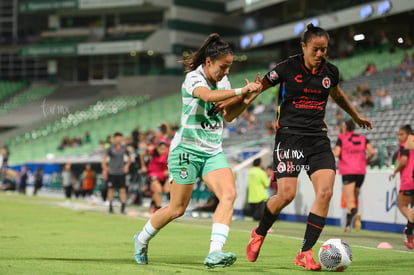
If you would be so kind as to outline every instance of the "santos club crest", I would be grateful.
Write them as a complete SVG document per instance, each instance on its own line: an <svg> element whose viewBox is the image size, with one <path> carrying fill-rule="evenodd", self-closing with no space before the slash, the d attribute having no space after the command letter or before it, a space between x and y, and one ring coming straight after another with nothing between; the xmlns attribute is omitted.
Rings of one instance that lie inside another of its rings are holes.
<svg viewBox="0 0 414 275"><path fill-rule="evenodd" d="M188 172L186 168L181 168L180 175L180 176L182 179L186 179L188 176Z"/></svg>

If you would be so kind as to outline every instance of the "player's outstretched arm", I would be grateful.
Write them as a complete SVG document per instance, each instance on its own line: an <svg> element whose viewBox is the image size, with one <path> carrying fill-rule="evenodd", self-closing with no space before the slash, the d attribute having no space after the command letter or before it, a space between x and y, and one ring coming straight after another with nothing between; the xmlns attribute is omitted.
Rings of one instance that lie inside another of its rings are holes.
<svg viewBox="0 0 414 275"><path fill-rule="evenodd" d="M360 127L366 129L372 129L372 123L366 118L360 115L350 102L338 84L336 87L332 87L330 91L330 94L333 99L344 111L348 113L356 124Z"/></svg>

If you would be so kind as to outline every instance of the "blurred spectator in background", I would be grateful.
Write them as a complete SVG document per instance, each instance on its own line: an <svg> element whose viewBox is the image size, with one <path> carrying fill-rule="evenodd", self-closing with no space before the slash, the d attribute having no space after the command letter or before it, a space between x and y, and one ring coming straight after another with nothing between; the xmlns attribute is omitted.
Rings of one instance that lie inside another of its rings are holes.
<svg viewBox="0 0 414 275"><path fill-rule="evenodd" d="M192 211L209 212L214 212L216 209L219 202L218 198L217 197L213 192L205 204L202 204L195 207Z"/></svg>
<svg viewBox="0 0 414 275"><path fill-rule="evenodd" d="M268 188L269 193L269 197L270 197L277 194L277 181L275 177L272 165L268 165L266 168L266 173L268 177L270 184L270 188Z"/></svg>
<svg viewBox="0 0 414 275"><path fill-rule="evenodd" d="M413 134L412 129L410 125L403 125L398 131L397 137L400 145L400 148L398 154L398 165L394 170L392 175L390 175L389 180L393 179L397 173L400 173L400 181L398 199L398 205L400 212L408 219L407 224L404 230L405 239L404 243L409 249L413 249L414 245L413 240L414 221L410 216L410 212L413 207L414 201L414 179L413 175L414 167L414 151L405 148L409 136Z"/></svg>
<svg viewBox="0 0 414 275"><path fill-rule="evenodd" d="M343 193L345 203L344 207L347 209L346 223L344 231L347 232L351 230L351 223L355 220L355 229L359 231L361 225L360 220L361 216L358 213L358 199L361 187L365 178L367 163L375 156L375 151L369 140L363 135L354 133L356 126L352 119L350 119L343 122L341 134L339 134L334 150L335 157L339 158L338 166L339 174L342 175Z"/></svg>
<svg viewBox="0 0 414 275"><path fill-rule="evenodd" d="M83 197L92 197L96 184L96 175L95 171L92 170L92 168L91 164L87 164L85 165L85 169L83 172L81 176L82 186L82 193Z"/></svg>
<svg viewBox="0 0 414 275"><path fill-rule="evenodd" d="M393 107L393 100L391 96L388 91L385 90L381 93L380 106L383 109L392 109Z"/></svg>
<svg viewBox="0 0 414 275"><path fill-rule="evenodd" d="M267 131L266 132L267 135L274 135L276 132L276 121L267 121L265 126Z"/></svg>
<svg viewBox="0 0 414 275"><path fill-rule="evenodd" d="M176 124L175 124L171 126L171 129L169 133L168 139L171 140L173 139L175 135L179 128L180 127Z"/></svg>
<svg viewBox="0 0 414 275"><path fill-rule="evenodd" d="M411 81L413 78L413 74L410 68L406 65L400 64L402 65L397 66L396 71L397 69L397 77L396 82L402 82Z"/></svg>
<svg viewBox="0 0 414 275"><path fill-rule="evenodd" d="M126 200L126 176L128 173L131 162L131 158L129 152L126 147L123 143L123 134L119 132L115 132L113 136L113 143L107 151L103 158L101 163L102 167L102 173L104 178L107 182L108 193L107 194L107 198L109 202L109 213L113 213L113 201L115 189L119 190L119 199L121 203L121 213L124 214L125 212ZM124 161L124 157L126 157L126 162Z"/></svg>
<svg viewBox="0 0 414 275"><path fill-rule="evenodd" d="M375 64L373 63L368 63L365 69L362 74L362 75L367 76L369 76L373 74L377 71L376 68Z"/></svg>
<svg viewBox="0 0 414 275"><path fill-rule="evenodd" d="M38 166L34 175L34 188L33 195L36 196L38 191L42 188L43 184L43 168L42 166Z"/></svg>
<svg viewBox="0 0 414 275"><path fill-rule="evenodd" d="M75 196L75 198L79 198L82 194L82 183L80 179L79 175L73 175L72 179L73 187L73 193Z"/></svg>
<svg viewBox="0 0 414 275"><path fill-rule="evenodd" d="M335 114L335 131L337 132L341 132L343 121L344 123L343 115L341 111L339 109Z"/></svg>
<svg viewBox="0 0 414 275"><path fill-rule="evenodd" d="M361 96L361 101L360 108L365 110L370 109L374 107L374 101L372 95L372 94L367 83L363 83L365 84L362 84L357 87L357 91Z"/></svg>
<svg viewBox="0 0 414 275"><path fill-rule="evenodd" d="M9 149L8 149L7 145L3 145L0 149L0 176L4 174L7 168L8 162L10 155Z"/></svg>
<svg viewBox="0 0 414 275"><path fill-rule="evenodd" d="M105 150L109 149L110 145L111 147L112 142L112 138L109 134L104 142L104 148Z"/></svg>
<svg viewBox="0 0 414 275"><path fill-rule="evenodd" d="M414 69L414 50L411 54L411 58L407 51L406 50L403 54L403 58L401 62L396 68L397 75L396 80L396 82L401 82L410 81L413 79Z"/></svg>
<svg viewBox="0 0 414 275"><path fill-rule="evenodd" d="M10 169L6 169L5 174L5 176L2 185L0 185L0 190L3 191L15 191L16 189L16 185L18 176L16 172L14 170Z"/></svg>
<svg viewBox="0 0 414 275"><path fill-rule="evenodd" d="M145 157L141 155L141 168L143 172L147 172L147 176L150 183L150 188L152 195L152 199L150 207L148 213L152 214L162 207L162 197L163 191L169 198L170 186L167 182L168 176L168 160L169 146L163 140L159 140L156 147L153 149L142 153L144 154L148 154L149 160L147 163L144 161Z"/></svg>
<svg viewBox="0 0 414 275"><path fill-rule="evenodd" d="M138 149L138 146L140 134L140 127L138 126L136 126L132 132L131 135L132 140L132 144L131 144L135 150Z"/></svg>
<svg viewBox="0 0 414 275"><path fill-rule="evenodd" d="M89 131L87 131L86 133L85 131L84 139L84 143L89 144L92 142L92 139Z"/></svg>
<svg viewBox="0 0 414 275"><path fill-rule="evenodd" d="M157 126L154 132L154 138L153 145L156 146L160 141L164 142L169 148L170 142L171 142L169 138L170 128L169 124L165 123L161 123L161 124Z"/></svg>
<svg viewBox="0 0 414 275"><path fill-rule="evenodd" d="M268 176L262 167L262 162L260 158L256 158L253 162L253 166L248 173L248 192L247 201L249 205L251 215L255 221L261 220L263 213L267 199L268 201L269 195L267 189L270 185L270 182Z"/></svg>
<svg viewBox="0 0 414 275"><path fill-rule="evenodd" d="M28 177L28 174L26 166L22 165L24 166L21 166L21 169L19 177L20 178L19 183L19 187L18 189L20 194L26 194L26 190Z"/></svg>
<svg viewBox="0 0 414 275"><path fill-rule="evenodd" d="M62 177L62 186L64 190L65 196L65 197L67 200L71 199L72 194L73 190L72 175L71 169L71 165L70 163L66 163L63 168L62 171L61 175Z"/></svg>
<svg viewBox="0 0 414 275"><path fill-rule="evenodd" d="M248 128L249 131L253 131L256 130L257 122L257 117L255 113L254 112L254 107L255 106L251 105L246 108L245 113L247 114L246 116Z"/></svg>
<svg viewBox="0 0 414 275"><path fill-rule="evenodd" d="M258 104L254 106L253 112L255 115L259 115L265 112L266 108L266 106L260 101L257 103Z"/></svg>

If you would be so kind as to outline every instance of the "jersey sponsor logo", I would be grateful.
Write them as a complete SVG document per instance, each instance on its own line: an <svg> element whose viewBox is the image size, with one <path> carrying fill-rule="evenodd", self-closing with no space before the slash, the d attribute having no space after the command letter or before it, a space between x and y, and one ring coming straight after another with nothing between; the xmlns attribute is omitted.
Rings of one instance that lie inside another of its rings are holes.
<svg viewBox="0 0 414 275"><path fill-rule="evenodd" d="M220 127L220 123L217 121L214 122L216 123L211 123L208 121L202 121L201 123L201 127L204 129L208 129L212 130L219 129Z"/></svg>
<svg viewBox="0 0 414 275"><path fill-rule="evenodd" d="M294 80L298 83L302 83L303 82L302 77L303 77L300 73L298 76L297 74L294 78Z"/></svg>
<svg viewBox="0 0 414 275"><path fill-rule="evenodd" d="M286 164L284 162L280 162L277 167L277 169L278 173L282 173L286 171Z"/></svg>
<svg viewBox="0 0 414 275"><path fill-rule="evenodd" d="M272 70L269 74L269 79L272 81L274 81L278 79L279 77L276 71L274 70Z"/></svg>
<svg viewBox="0 0 414 275"><path fill-rule="evenodd" d="M196 80L198 81L193 82L191 86L193 87L198 84L202 82L201 80Z"/></svg>
<svg viewBox="0 0 414 275"><path fill-rule="evenodd" d="M316 94L320 94L323 92L320 90L315 90L307 88L305 88L304 91L304 93L311 93Z"/></svg>
<svg viewBox="0 0 414 275"><path fill-rule="evenodd" d="M305 158L303 150L284 149L280 147L280 142L279 142L275 150L275 153L278 160L281 161L284 159L297 159L297 160Z"/></svg>
<svg viewBox="0 0 414 275"><path fill-rule="evenodd" d="M322 110L324 109L323 105L324 105L326 101L322 101L312 100L308 97L304 96L301 97L293 100L292 103L294 104L295 108L304 109Z"/></svg>
<svg viewBox="0 0 414 275"><path fill-rule="evenodd" d="M322 83L323 87L327 89L330 88L331 84L331 81L329 77L325 76L322 80Z"/></svg>
<svg viewBox="0 0 414 275"><path fill-rule="evenodd" d="M186 168L181 168L179 176L181 177L179 178L186 179L188 176L188 172Z"/></svg>

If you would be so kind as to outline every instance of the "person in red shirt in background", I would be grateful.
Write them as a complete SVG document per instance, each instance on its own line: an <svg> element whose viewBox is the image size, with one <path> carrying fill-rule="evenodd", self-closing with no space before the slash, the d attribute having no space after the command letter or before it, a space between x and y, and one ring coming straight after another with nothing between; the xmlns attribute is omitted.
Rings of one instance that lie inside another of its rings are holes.
<svg viewBox="0 0 414 275"><path fill-rule="evenodd" d="M85 169L82 174L81 176L82 184L82 193L83 197L87 196L90 197L94 194L93 193L96 183L96 175L95 171L93 171L91 166L90 164L86 164Z"/></svg>
<svg viewBox="0 0 414 275"><path fill-rule="evenodd" d="M339 174L342 175L343 193L346 210L347 210L346 223L344 231L346 232L351 230L351 224L355 216L355 230L360 230L361 223L360 220L361 216L358 212L358 199L361 187L365 178L367 163L375 156L375 151L371 143L364 135L355 133L354 131L356 127L355 123L350 119L342 123L342 133L338 135L338 139L334 148L334 156L339 158L338 166Z"/></svg>
<svg viewBox="0 0 414 275"><path fill-rule="evenodd" d="M161 140L157 143L156 147L148 152L150 157L150 159L147 165L145 165L145 161L141 163L143 172L147 172L150 183L150 189L152 193L152 200L151 205L149 211L149 215L161 208L162 204L162 192L166 193L168 198L170 189L170 185L166 183L168 176L168 169L167 165L168 161L169 146L165 141Z"/></svg>
<svg viewBox="0 0 414 275"><path fill-rule="evenodd" d="M398 199L398 206L400 211L407 219L407 225L404 229L405 238L404 243L409 249L414 249L414 238L413 234L414 226L414 222L413 218L411 214L413 210L414 200L414 179L413 175L414 171L414 151L406 149L406 145L410 135L414 134L410 125L403 125L398 131L397 137L400 144L400 148L398 154L398 164L393 173L389 178L390 180L394 178L397 173L400 173L400 183Z"/></svg>

